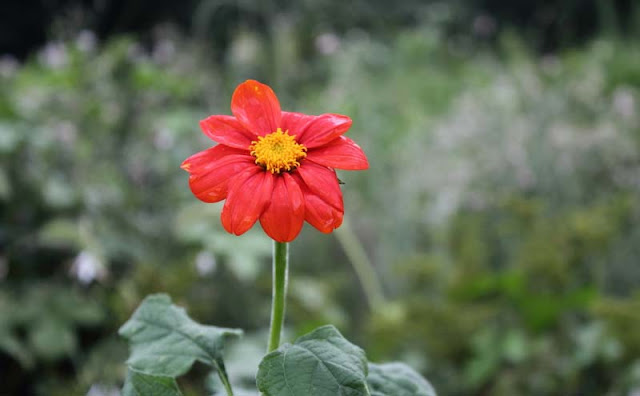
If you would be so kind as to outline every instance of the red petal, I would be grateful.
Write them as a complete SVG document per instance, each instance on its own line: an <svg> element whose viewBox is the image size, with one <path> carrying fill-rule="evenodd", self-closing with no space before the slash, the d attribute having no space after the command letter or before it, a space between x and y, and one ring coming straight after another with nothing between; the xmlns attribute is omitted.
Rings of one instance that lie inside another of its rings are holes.
<svg viewBox="0 0 640 396"><path fill-rule="evenodd" d="M234 117L225 115L214 115L200 121L200 126L205 135L217 142L228 146L247 150L251 144L251 141L256 139L256 136L248 130Z"/></svg>
<svg viewBox="0 0 640 396"><path fill-rule="evenodd" d="M243 150L234 149L224 145L218 145L211 148L191 156L182 163L181 167L190 173L189 181L189 185L192 192L197 198L205 202L216 202L226 198L228 190L229 179L241 172L248 167L255 167L254 159Z"/></svg>
<svg viewBox="0 0 640 396"><path fill-rule="evenodd" d="M288 173L284 173L280 177L276 177L270 203L260 218L260 222L265 232L273 239L279 242L289 242L295 239L302 228L304 220L304 199L301 189L298 184Z"/></svg>
<svg viewBox="0 0 640 396"><path fill-rule="evenodd" d="M201 174L192 174L189 179L189 185L192 192L197 198L205 202L217 202L226 198L228 194L229 182L232 178L248 168L254 168L255 165L251 159L247 159L245 155L245 158L231 158L220 161L219 167L207 173Z"/></svg>
<svg viewBox="0 0 640 396"><path fill-rule="evenodd" d="M308 149L321 146L328 143L345 133L352 126L352 120L347 116L335 114L324 114L319 116L315 116L313 120L309 123L301 134L297 136L296 140L308 148Z"/></svg>
<svg viewBox="0 0 640 396"><path fill-rule="evenodd" d="M290 112L286 112L282 111L282 119L280 124L280 128L284 131L288 131L289 135L294 135L299 143L299 138L305 131L308 125L317 118L316 116L308 115L300 113Z"/></svg>
<svg viewBox="0 0 640 396"><path fill-rule="evenodd" d="M261 136L274 132L280 126L281 116L281 110L279 102L273 90L268 86L253 80L248 80L237 87L232 97L231 106L232 112L238 120L248 129L255 134Z"/></svg>
<svg viewBox="0 0 640 396"><path fill-rule="evenodd" d="M326 145L310 150L307 155L306 159L325 166L335 168L349 170L364 170L369 168L368 161L362 149L352 140L341 135L340 137Z"/></svg>
<svg viewBox="0 0 640 396"><path fill-rule="evenodd" d="M324 233L329 233L340 226L342 224L344 212L330 205L317 195L310 191L308 187L303 184L302 187L305 203L304 215L307 222L320 231Z"/></svg>
<svg viewBox="0 0 640 396"><path fill-rule="evenodd" d="M266 172L261 168L256 166L248 169L238 175L236 180L229 187L229 192L221 213L221 218L224 228L230 233L237 235L241 235L250 229L255 223L266 207L272 194L274 181L274 177L270 172Z"/></svg>
<svg viewBox="0 0 640 396"><path fill-rule="evenodd" d="M215 162L229 155L241 155L248 156L247 150L241 150L221 144L219 144L208 149L197 153L184 160L180 167L190 173L201 173L208 170L215 165Z"/></svg>
<svg viewBox="0 0 640 396"><path fill-rule="evenodd" d="M341 211L343 210L343 204L342 195L337 177L335 171L324 166L316 164L310 161L304 161L302 165L297 168L297 172L312 192L317 195L325 201Z"/></svg>

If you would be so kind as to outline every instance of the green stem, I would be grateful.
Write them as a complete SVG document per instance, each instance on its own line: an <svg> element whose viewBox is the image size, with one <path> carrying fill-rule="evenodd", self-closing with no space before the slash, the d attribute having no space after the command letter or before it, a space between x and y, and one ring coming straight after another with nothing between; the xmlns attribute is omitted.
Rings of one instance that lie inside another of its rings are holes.
<svg viewBox="0 0 640 396"><path fill-rule="evenodd" d="M220 361L215 361L213 362L220 379L226 391L227 396L233 396L233 391L226 372L226 369L222 360L218 360Z"/></svg>
<svg viewBox="0 0 640 396"><path fill-rule="evenodd" d="M277 349L280 345L281 331L284 323L285 303L288 279L288 243L283 243L274 241L273 256L273 279L272 304L269 341L267 353Z"/></svg>

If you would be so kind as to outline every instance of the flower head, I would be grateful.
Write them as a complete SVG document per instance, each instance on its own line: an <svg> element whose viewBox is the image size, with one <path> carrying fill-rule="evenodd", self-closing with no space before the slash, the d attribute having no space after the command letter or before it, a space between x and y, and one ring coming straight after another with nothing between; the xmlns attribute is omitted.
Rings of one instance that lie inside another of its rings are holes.
<svg viewBox="0 0 640 396"><path fill-rule="evenodd" d="M265 232L277 242L287 242L296 238L305 220L323 233L329 233L341 225L344 211L342 196L335 168L349 170L363 170L368 168L368 161L362 149L354 142L343 135L351 126L352 120L344 115L326 114L317 116L281 111L279 101L270 87L253 80L248 80L237 87L230 102L233 116L213 115L199 122L203 133L219 144L186 159L180 166L190 174L189 183L193 195L205 202L217 202L226 199L221 216L222 224L227 231L236 235L244 234L259 220Z"/></svg>

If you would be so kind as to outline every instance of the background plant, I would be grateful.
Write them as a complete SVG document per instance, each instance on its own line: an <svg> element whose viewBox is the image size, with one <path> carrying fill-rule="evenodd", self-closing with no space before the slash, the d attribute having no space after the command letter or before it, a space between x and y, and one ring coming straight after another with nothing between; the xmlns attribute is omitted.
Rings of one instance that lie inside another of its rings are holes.
<svg viewBox="0 0 640 396"><path fill-rule="evenodd" d="M238 239L226 235L216 222L220 207L193 202L178 163L208 143L195 132L193 121L212 113L227 113L227 99L236 83L249 76L269 79L287 107L310 112L330 104L355 119L351 133L373 161L367 175L342 173L349 222L381 278L387 303L372 313L341 245L332 237L318 238L305 230L292 250L292 281L289 304L289 340L324 323L333 323L374 360L404 360L420 370L443 395L500 394L630 394L640 382L639 298L640 270L636 264L638 231L638 115L640 55L636 39L603 36L584 45L545 56L532 52L518 34L501 33L494 49L474 48L429 22L378 36L359 31L313 33L305 48L295 25L284 18L272 24L273 43L252 26L240 26L231 36L221 62L205 58L211 48L166 31L145 47L130 37L118 37L93 46L90 33L51 44L22 65L4 58L0 67L0 255L1 376L10 394L108 394L121 386L126 347L114 334L145 294L166 291L201 322L244 328L256 346L230 346L228 366L245 367L262 352L270 286L269 241L257 232ZM187 394L203 394L208 370L198 366L181 383ZM243 383L256 374L249 372L232 380Z"/></svg>

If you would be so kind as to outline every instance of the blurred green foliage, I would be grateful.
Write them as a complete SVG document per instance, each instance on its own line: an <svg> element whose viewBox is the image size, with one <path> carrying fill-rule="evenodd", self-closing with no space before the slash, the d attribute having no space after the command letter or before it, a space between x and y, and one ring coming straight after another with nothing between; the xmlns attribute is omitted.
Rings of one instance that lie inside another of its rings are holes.
<svg viewBox="0 0 640 396"><path fill-rule="evenodd" d="M8 394L42 395L109 394L123 383L127 347L114 334L148 292L167 292L200 322L247 329L249 341L268 324L270 285L270 243L258 229L238 238L225 234L218 221L221 205L205 205L191 196L180 161L212 144L198 132L197 121L211 114L227 114L230 94L237 83L252 76L274 86L286 110L347 113L355 120L350 134L368 153L372 168L367 172L343 173L346 216L381 278L387 299L369 308L352 267L334 238L306 228L293 245L288 321L292 337L324 323L334 323L375 361L402 360L423 372L441 395L621 395L640 390L640 251L640 134L640 50L637 42L602 38L583 48L543 57L533 56L518 38L504 34L496 54L447 39L431 24L398 33L385 42L360 31L318 34L312 50L301 46L295 26L278 19L268 38L246 26L239 27L222 62L216 64L205 56L211 48L168 34L145 49L130 38L116 38L97 49L77 41L53 43L22 66L3 60L0 67L0 374ZM250 385L253 363L263 348L258 340L255 348L230 349L229 373L234 381ZM186 394L203 394L205 368L180 383Z"/></svg>

